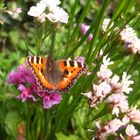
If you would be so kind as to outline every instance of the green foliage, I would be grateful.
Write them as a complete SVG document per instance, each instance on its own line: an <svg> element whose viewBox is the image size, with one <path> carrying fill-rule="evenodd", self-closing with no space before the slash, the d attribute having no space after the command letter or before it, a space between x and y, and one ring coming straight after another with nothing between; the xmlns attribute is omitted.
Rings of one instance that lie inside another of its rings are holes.
<svg viewBox="0 0 140 140"><path fill-rule="evenodd" d="M98 109L89 107L87 99L81 94L90 91L92 88L93 83L95 83L97 79L97 72L99 69L102 62L102 57L97 60L97 56L102 48L103 52L103 56L108 55L114 62L110 69L115 73L121 76L124 71L126 71L131 75L134 81L133 92L128 96L129 102L131 106L135 105L140 106L139 96L140 90L140 69L139 54L126 54L124 47L118 38L120 31L128 24L136 30L139 37L140 35L140 19L139 14L140 6L139 1L133 0L127 1L129 0L106 0L102 1L94 0L88 0L86 1L82 0L62 1L61 4L65 8L69 15L69 22L64 25L59 24L56 28L56 25L47 20L42 24L37 21L27 14L29 7L33 6L38 1L18 0L18 2L10 1L6 1L0 2L0 106L0 138L7 140L13 140L18 138L18 127L21 122L24 122L26 127L26 136L28 140L39 140L37 139L46 140L50 139L65 140L88 140L92 139L96 132L95 122L100 119L101 122L106 122L114 117L111 114L105 103L99 104ZM91 72L91 75L83 75L74 86L69 93L62 95L63 99L59 105L47 110L43 109L42 106L34 103L17 101L15 98L19 93L16 86L7 85L7 76L10 71L15 69L19 65L23 63L26 56L29 55L36 55L47 56L51 49L55 59L66 59L69 57L76 59L80 56L84 56L89 67L88 71ZM15 18L11 15L8 14L8 10L13 10L14 5L16 7L21 7L23 12ZM103 34L101 28L104 18L108 18L109 16L111 20L108 26L108 31ZM85 35L81 35L80 27L82 23L86 23L91 26ZM92 33L94 38L89 43L88 36ZM115 27L119 27L117 31L114 31ZM56 36L52 39L53 33ZM114 22L113 28L110 26ZM97 66L92 66L94 62ZM90 129L94 131L87 131Z"/></svg>

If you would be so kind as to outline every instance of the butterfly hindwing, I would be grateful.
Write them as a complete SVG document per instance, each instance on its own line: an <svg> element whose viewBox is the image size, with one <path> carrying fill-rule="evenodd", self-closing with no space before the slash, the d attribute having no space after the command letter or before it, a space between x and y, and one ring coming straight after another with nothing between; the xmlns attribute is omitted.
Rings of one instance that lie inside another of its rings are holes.
<svg viewBox="0 0 140 140"><path fill-rule="evenodd" d="M39 85L41 89L39 89L45 91L49 92L53 91L54 87L53 85L48 82L44 75L44 72L46 68L47 59L45 57L33 56L29 56L26 58L26 62L30 69L34 74L38 85Z"/></svg>
<svg viewBox="0 0 140 140"><path fill-rule="evenodd" d="M59 67L61 72L62 72L64 77L63 78L59 83L57 86L57 90L60 92L64 92L69 90L75 83L81 74L85 72L87 69L87 65L83 63L77 61L69 60L59 60L61 61L57 61Z"/></svg>

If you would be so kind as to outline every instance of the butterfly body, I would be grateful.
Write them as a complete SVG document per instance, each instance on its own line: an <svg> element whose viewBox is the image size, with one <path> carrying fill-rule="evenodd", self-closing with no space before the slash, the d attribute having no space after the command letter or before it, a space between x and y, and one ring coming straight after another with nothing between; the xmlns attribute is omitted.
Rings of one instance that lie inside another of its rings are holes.
<svg viewBox="0 0 140 140"><path fill-rule="evenodd" d="M25 61L30 70L33 72L36 79L36 81L40 88L40 90L51 93L52 92L65 92L69 90L75 83L81 74L85 72L87 69L87 65L83 63L73 60L60 60L54 61L51 56L48 56L48 58L37 56L28 56Z"/></svg>

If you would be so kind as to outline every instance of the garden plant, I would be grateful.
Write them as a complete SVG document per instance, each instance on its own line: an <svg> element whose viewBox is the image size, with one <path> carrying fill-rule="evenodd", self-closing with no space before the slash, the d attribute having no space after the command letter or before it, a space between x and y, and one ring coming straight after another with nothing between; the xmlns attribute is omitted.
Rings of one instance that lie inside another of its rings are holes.
<svg viewBox="0 0 140 140"><path fill-rule="evenodd" d="M140 48L140 0L8 0L1 0L0 3L0 140L140 140Z"/></svg>

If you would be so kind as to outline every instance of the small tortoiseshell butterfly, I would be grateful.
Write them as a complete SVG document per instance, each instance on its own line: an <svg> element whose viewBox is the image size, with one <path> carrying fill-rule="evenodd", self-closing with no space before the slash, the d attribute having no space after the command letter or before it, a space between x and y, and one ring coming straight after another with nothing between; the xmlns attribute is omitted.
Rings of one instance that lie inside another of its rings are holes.
<svg viewBox="0 0 140 140"><path fill-rule="evenodd" d="M74 84L76 82L80 75L86 71L88 67L86 64L73 60L62 60L54 61L51 56L48 56L48 58L37 56L28 56L25 61L30 70L33 72L36 79L36 81L42 91L50 93L53 92L65 92L69 90Z"/></svg>

